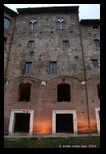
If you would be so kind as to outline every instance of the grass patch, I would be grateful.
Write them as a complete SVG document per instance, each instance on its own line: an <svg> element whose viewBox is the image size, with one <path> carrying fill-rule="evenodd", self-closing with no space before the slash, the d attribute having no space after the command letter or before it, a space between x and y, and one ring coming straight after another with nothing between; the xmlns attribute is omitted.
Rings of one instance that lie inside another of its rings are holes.
<svg viewBox="0 0 106 154"><path fill-rule="evenodd" d="M100 148L100 137L96 136L97 137L83 137L85 138L80 137L76 137L60 138L35 138L19 139L4 139L4 148Z"/></svg>

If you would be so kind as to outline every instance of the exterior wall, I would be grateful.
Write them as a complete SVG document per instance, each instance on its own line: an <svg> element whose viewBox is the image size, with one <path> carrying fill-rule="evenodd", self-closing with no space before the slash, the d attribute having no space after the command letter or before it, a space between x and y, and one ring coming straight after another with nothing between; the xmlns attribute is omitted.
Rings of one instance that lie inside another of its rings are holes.
<svg viewBox="0 0 106 154"><path fill-rule="evenodd" d="M98 95L97 84L100 84L100 48L95 48L93 42L94 39L96 39L100 40L100 22L95 20L91 21L93 22L85 23L81 24L81 26L82 41L83 47L84 59L86 74L87 89L88 101L89 115L90 121L90 132L94 132L93 133L97 132L97 123L95 111L95 108L98 107L100 108L100 98L99 100ZM98 61L98 68L93 68L92 66L91 59L97 59ZM95 30L93 29L93 25L97 25L98 26L98 30Z"/></svg>
<svg viewBox="0 0 106 154"><path fill-rule="evenodd" d="M29 77L28 78L23 77L17 78L10 81L9 82L7 86L7 90L5 90L6 99L5 102L5 106L4 110L8 112L5 113L5 120L8 121L7 124L8 122L7 126L9 125L9 121L11 109L33 109L34 111L34 130L35 134L43 133L43 131L46 133L51 133L52 131L52 124L51 126L52 120L52 111L55 110L76 110L77 117L77 121L78 133L84 132L85 134L88 130L87 110L86 104L85 91L85 89L83 85L82 85L80 81L72 78L65 78L67 79L63 82L63 78L57 78L49 80L47 82L46 86L42 86L41 83L41 81L37 79ZM57 99L57 85L61 83L68 83L71 87L70 93L71 97L71 101L69 102L58 102ZM31 97L30 102L24 102L18 101L18 94L19 84L23 82L24 83L28 82L31 83ZM43 129L44 125L46 130L43 130L44 128Z"/></svg>
<svg viewBox="0 0 106 154"><path fill-rule="evenodd" d="M12 44L13 37L14 33L13 35L15 27L15 22L17 14L16 12L15 14L15 12L11 10L6 7L4 7L4 17L10 20L10 25L9 29L4 28L4 38L6 38L6 44L4 41L4 71L5 81L7 77L6 74L7 76L7 71L8 67L7 69L8 65L8 61L9 62L12 60L8 57L10 56L10 52Z"/></svg>
<svg viewBox="0 0 106 154"><path fill-rule="evenodd" d="M52 134L53 122L53 118L52 114L55 110L75 112L77 121L77 133L89 133L89 126L88 115L90 111L90 117L94 120L90 120L91 132L97 132L95 108L99 106L99 99L97 99L97 93L93 90L98 82L99 82L99 71L95 72L94 76L98 77L95 81L91 79L89 73L92 75L93 71L87 71L87 89L88 95L89 109L88 110L87 102L85 81L81 42L81 38L79 25L78 12L70 12L72 11L64 13L51 13L47 12L43 13L20 13L16 19L15 31L14 32L14 37L11 48L10 57L10 61L8 64L7 81L5 85L5 89L4 102L5 100L4 109L4 126L5 130L9 130L9 126L12 131L12 124L10 124L10 117L12 110L17 110L16 112L32 111L32 109L34 113L33 124L33 134ZM57 84L64 83L69 84L71 88L70 90L71 102L57 102ZM29 82L27 83L31 83L31 91L30 102L22 102L18 100L19 84ZM86 51L86 45L87 39L84 43L85 37L85 27L82 26L82 39L84 52L84 56L85 62L89 57L89 53L86 57L88 46ZM49 61L57 61L57 74L53 75L49 74ZM66 29L62 30L56 30L56 21L59 19L64 19L66 22ZM23 73L25 66L25 62L32 62L32 70L31 75L27 76ZM32 19L36 20L38 25L36 30L28 30L28 24ZM30 40L35 41L35 49L28 49L27 45ZM67 49L63 49L62 41L68 40L70 47ZM42 81L44 81L45 85L42 85ZM33 56L30 54L33 50ZM92 92L90 91L92 87ZM94 101L92 104L92 99Z"/></svg>

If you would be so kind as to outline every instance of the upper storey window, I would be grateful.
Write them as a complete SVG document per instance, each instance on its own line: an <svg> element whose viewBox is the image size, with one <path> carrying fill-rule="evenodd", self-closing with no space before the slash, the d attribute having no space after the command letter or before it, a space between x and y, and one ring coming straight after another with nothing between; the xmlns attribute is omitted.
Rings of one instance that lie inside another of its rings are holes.
<svg viewBox="0 0 106 154"><path fill-rule="evenodd" d="M37 21L35 20L31 20L29 23L29 29L32 30L36 29L37 27Z"/></svg>
<svg viewBox="0 0 106 154"><path fill-rule="evenodd" d="M66 24L64 20L62 19L58 19L56 23L56 28L59 29L65 29L65 24Z"/></svg>
<svg viewBox="0 0 106 154"><path fill-rule="evenodd" d="M100 46L100 41L97 39L95 39L94 42L94 47L99 48Z"/></svg>
<svg viewBox="0 0 106 154"><path fill-rule="evenodd" d="M98 30L98 25L93 25L93 30Z"/></svg>
<svg viewBox="0 0 106 154"><path fill-rule="evenodd" d="M4 28L9 29L10 27L10 20L9 19L4 17Z"/></svg>
<svg viewBox="0 0 106 154"><path fill-rule="evenodd" d="M63 41L63 47L64 49L68 49L69 47L69 41Z"/></svg>

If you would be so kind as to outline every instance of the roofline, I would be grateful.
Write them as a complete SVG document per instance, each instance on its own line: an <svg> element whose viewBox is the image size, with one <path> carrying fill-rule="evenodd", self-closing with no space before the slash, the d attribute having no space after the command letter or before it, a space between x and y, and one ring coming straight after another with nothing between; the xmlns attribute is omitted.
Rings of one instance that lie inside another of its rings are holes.
<svg viewBox="0 0 106 154"><path fill-rule="evenodd" d="M13 15L18 15L17 12L14 11L4 5L4 11L5 11Z"/></svg>
<svg viewBox="0 0 106 154"><path fill-rule="evenodd" d="M100 19L83 19L79 21L81 22L79 23L100 23Z"/></svg>
<svg viewBox="0 0 106 154"><path fill-rule="evenodd" d="M28 7L30 8L17 8L17 12L22 13L28 13L26 12L31 13L38 13L43 12L41 13L50 12L59 12L60 13L64 11L67 12L76 12L77 11L78 13L79 7L80 6L58 6L60 7L56 6L52 6L54 7L40 7L34 8L36 7L32 8Z"/></svg>

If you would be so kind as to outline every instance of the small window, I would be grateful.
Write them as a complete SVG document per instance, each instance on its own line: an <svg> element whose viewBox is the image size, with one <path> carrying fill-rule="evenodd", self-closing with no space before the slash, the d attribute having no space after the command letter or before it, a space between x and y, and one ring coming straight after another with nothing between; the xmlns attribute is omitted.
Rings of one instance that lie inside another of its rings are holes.
<svg viewBox="0 0 106 154"><path fill-rule="evenodd" d="M95 39L94 41L94 45L97 49L98 48L100 47L100 43L98 39Z"/></svg>
<svg viewBox="0 0 106 154"><path fill-rule="evenodd" d="M93 25L93 30L98 30L98 25Z"/></svg>
<svg viewBox="0 0 106 154"><path fill-rule="evenodd" d="M32 30L33 30L33 23L31 21L29 24L29 29Z"/></svg>
<svg viewBox="0 0 106 154"><path fill-rule="evenodd" d="M29 29L32 30L36 29L37 27L37 21L35 20L31 20L29 24Z"/></svg>
<svg viewBox="0 0 106 154"><path fill-rule="evenodd" d="M56 26L57 29L60 29L60 23L61 22L57 21Z"/></svg>
<svg viewBox="0 0 106 154"><path fill-rule="evenodd" d="M57 74L57 62L50 62L49 65L49 74Z"/></svg>
<svg viewBox="0 0 106 154"><path fill-rule="evenodd" d="M9 29L10 27L10 20L6 18L4 18L4 28Z"/></svg>
<svg viewBox="0 0 106 154"><path fill-rule="evenodd" d="M25 69L25 75L30 75L31 74L32 66L32 62L26 62Z"/></svg>
<svg viewBox="0 0 106 154"><path fill-rule="evenodd" d="M69 41L63 41L63 48L65 49L69 48Z"/></svg>
<svg viewBox="0 0 106 154"><path fill-rule="evenodd" d="M98 97L100 100L100 84L97 84L97 87Z"/></svg>
<svg viewBox="0 0 106 154"><path fill-rule="evenodd" d="M98 60L94 59L90 61L92 62L92 67L94 68L98 68Z"/></svg>
<svg viewBox="0 0 106 154"><path fill-rule="evenodd" d="M57 88L57 101L60 102L70 102L70 85L65 83L62 83L58 85Z"/></svg>
<svg viewBox="0 0 106 154"><path fill-rule="evenodd" d="M65 21L62 19L58 19L58 21L56 23L56 28L59 29L65 29Z"/></svg>
<svg viewBox="0 0 106 154"><path fill-rule="evenodd" d="M29 41L28 44L28 48L32 49L33 48L35 47L34 41Z"/></svg>
<svg viewBox="0 0 106 154"><path fill-rule="evenodd" d="M21 83L19 86L19 90L18 99L19 101L28 102L30 101L30 97L31 85L30 83Z"/></svg>

